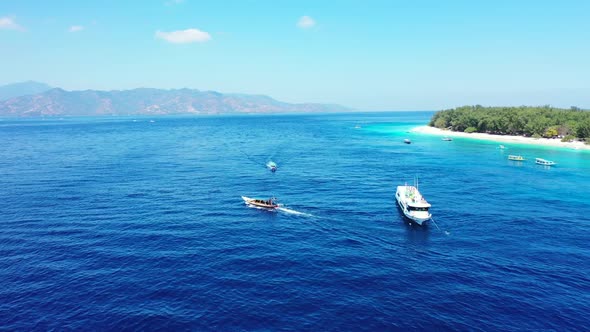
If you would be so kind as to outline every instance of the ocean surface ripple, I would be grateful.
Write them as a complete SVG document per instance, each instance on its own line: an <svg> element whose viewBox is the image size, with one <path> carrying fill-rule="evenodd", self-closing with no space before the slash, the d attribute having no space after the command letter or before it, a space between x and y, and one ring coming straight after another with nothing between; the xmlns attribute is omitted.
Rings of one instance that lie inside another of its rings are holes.
<svg viewBox="0 0 590 332"><path fill-rule="evenodd" d="M327 115L63 119L25 120L4 119L0 124L0 276L0 330L295 330L332 331L355 330L587 330L590 326L590 152L506 144L507 151L499 150L496 143L459 138L447 143L436 137L407 132L413 127L426 123L432 112ZM395 206L395 186L412 182L418 176L421 191L433 206L431 211L439 227L410 225ZM240 197L277 197L284 208L273 212L247 207ZM545 168L529 162L537 156L559 162L555 168ZM506 160L508 153L524 154L530 161L520 163ZM264 166L271 159L280 166L274 174ZM413 140L411 145L401 143L405 137Z"/></svg>

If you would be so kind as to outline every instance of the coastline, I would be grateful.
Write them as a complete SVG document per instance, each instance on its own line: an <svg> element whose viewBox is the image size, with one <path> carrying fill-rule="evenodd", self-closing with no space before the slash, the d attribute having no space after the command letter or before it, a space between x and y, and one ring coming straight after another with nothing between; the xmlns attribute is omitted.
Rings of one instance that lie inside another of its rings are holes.
<svg viewBox="0 0 590 332"><path fill-rule="evenodd" d="M539 145L553 147L567 148L577 150L590 150L590 146L582 142L563 142L559 139L537 138L519 136L501 135L495 135L483 133L468 133L445 130L425 125L413 128L411 132L416 133L443 136L468 138L491 141L506 143L528 144L533 145Z"/></svg>

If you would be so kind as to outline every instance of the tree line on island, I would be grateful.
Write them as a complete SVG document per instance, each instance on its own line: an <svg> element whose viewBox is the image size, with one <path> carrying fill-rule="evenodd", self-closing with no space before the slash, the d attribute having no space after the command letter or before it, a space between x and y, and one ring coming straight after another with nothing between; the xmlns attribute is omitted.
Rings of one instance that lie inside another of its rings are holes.
<svg viewBox="0 0 590 332"><path fill-rule="evenodd" d="M567 109L554 108L550 106L532 107L528 106L512 107L486 107L479 105L465 106L440 111L434 114L429 123L433 127L469 133L475 132L502 135L513 135L533 137L538 138L543 137L550 138L561 137L563 141L572 141L576 139L585 140L590 144L590 112L574 107Z"/></svg>

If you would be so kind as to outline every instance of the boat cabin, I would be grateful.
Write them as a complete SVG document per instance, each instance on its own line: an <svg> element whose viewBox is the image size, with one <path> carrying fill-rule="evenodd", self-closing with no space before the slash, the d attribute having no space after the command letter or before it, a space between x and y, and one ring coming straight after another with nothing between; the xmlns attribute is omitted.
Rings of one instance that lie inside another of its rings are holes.
<svg viewBox="0 0 590 332"><path fill-rule="evenodd" d="M540 158L536 158L535 160L536 164L547 166L551 166L555 165L555 162L548 160L547 160Z"/></svg>
<svg viewBox="0 0 590 332"><path fill-rule="evenodd" d="M426 212L430 209L429 208L428 206L416 206L408 205L408 210L411 211L419 211Z"/></svg>

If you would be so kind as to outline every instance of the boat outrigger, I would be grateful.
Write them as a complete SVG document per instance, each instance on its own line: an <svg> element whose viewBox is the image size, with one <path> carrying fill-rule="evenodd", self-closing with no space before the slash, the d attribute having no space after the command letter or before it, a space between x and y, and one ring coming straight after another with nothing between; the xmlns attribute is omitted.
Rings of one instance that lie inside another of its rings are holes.
<svg viewBox="0 0 590 332"><path fill-rule="evenodd" d="M276 163L272 161L270 161L266 163L266 167L272 172L275 173L278 167Z"/></svg>
<svg viewBox="0 0 590 332"><path fill-rule="evenodd" d="M428 212L431 206L423 197L419 191L417 186L411 186L407 185L397 186L396 197L397 203L406 217L421 226L425 222L431 219L432 215Z"/></svg>
<svg viewBox="0 0 590 332"><path fill-rule="evenodd" d="M273 210L279 207L279 204L277 203L275 198L271 198L267 200L250 198L248 197L242 196L242 198L245 202L248 205Z"/></svg>

